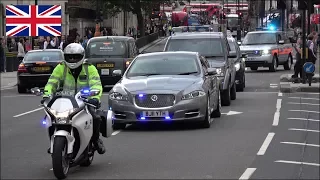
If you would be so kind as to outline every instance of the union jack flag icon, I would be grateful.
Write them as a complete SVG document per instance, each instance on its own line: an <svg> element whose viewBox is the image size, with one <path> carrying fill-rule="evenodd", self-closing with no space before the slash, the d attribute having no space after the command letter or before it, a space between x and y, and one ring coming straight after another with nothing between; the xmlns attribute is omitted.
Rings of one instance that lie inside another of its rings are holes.
<svg viewBox="0 0 320 180"><path fill-rule="evenodd" d="M6 36L61 36L61 27L62 19L61 6L59 5L6 5Z"/></svg>

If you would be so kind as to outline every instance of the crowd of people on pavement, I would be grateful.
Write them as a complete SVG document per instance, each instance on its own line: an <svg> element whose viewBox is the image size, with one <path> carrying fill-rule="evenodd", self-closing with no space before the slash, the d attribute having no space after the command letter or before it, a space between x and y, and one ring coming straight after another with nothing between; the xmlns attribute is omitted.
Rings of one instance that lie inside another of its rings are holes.
<svg viewBox="0 0 320 180"><path fill-rule="evenodd" d="M306 48L308 49L308 57L306 58L306 62L311 62L315 64L317 59L318 50L320 49L320 33L318 34L317 32L313 32L307 36ZM299 75L301 80L303 77L303 67L304 63L301 56L302 56L302 47L303 41L301 37L299 37L296 44L293 44L293 46L296 51L296 62L294 68L294 73L291 77L295 80L293 81L299 81Z"/></svg>

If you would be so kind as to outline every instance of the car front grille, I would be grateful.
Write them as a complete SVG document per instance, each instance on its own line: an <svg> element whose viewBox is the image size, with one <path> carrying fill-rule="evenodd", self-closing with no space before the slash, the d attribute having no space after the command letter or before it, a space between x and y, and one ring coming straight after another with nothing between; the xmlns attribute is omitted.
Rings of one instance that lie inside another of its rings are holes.
<svg viewBox="0 0 320 180"><path fill-rule="evenodd" d="M261 52L259 51L245 51L243 52L247 54L247 55L252 57L253 56L261 56Z"/></svg>
<svg viewBox="0 0 320 180"><path fill-rule="evenodd" d="M135 98L135 103L138 107L149 108L157 108L173 106L174 105L175 97L174 95L170 94L145 94L141 97L138 96L140 95L136 95Z"/></svg>

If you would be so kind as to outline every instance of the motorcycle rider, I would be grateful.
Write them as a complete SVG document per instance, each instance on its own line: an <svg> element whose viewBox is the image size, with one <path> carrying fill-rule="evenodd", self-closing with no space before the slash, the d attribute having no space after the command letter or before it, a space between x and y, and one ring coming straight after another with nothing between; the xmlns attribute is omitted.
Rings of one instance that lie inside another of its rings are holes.
<svg viewBox="0 0 320 180"><path fill-rule="evenodd" d="M42 103L59 88L63 90L63 92L70 92L75 95L79 91L84 88L96 89L101 91L98 95L89 97L88 102L96 106L99 108L100 104L100 100L103 90L98 72L95 66L88 63L84 61L84 57L85 51L81 44L75 43L71 43L65 47L64 52L64 56L65 60L55 67L44 89L44 93L43 100L40 102ZM100 133L100 125L102 120L100 116L96 113L94 107L88 106L89 111L93 117L93 130L92 141L99 154L105 154L105 148L101 139L99 139ZM50 147L48 151L50 153Z"/></svg>

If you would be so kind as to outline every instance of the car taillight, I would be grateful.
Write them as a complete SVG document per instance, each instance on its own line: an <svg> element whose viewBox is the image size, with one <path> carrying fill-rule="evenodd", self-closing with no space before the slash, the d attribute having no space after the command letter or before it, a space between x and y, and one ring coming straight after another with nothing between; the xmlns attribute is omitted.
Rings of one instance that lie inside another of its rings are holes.
<svg viewBox="0 0 320 180"><path fill-rule="evenodd" d="M131 62L132 61L126 61L125 65L126 63L126 68L128 68Z"/></svg>
<svg viewBox="0 0 320 180"><path fill-rule="evenodd" d="M26 68L24 64L20 64L18 68L18 72L23 72L21 73L25 72L29 72L28 71Z"/></svg>

